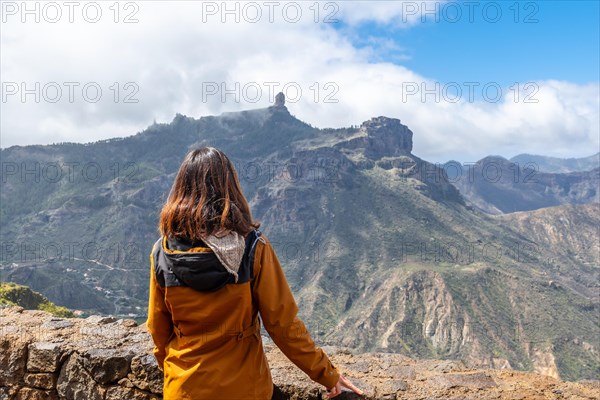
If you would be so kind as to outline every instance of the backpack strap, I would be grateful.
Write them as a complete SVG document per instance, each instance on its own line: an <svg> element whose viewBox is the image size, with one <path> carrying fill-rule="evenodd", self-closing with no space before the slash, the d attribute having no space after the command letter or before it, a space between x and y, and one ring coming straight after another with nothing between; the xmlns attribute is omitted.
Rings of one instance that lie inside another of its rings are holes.
<svg viewBox="0 0 600 400"><path fill-rule="evenodd" d="M246 239L246 243L244 255L242 260L242 264L238 272L238 283L242 283L250 281L254 276L254 258L257 244L261 236L261 232L257 230L253 230L247 235Z"/></svg>

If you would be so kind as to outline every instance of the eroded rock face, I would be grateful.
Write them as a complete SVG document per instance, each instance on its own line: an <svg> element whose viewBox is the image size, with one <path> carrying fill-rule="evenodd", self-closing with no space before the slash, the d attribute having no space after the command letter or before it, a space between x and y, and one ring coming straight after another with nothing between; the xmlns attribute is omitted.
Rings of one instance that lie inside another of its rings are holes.
<svg viewBox="0 0 600 400"><path fill-rule="evenodd" d="M0 337L0 386L4 386L14 381L15 377L22 377L26 370L26 345L20 341L9 337Z"/></svg>
<svg viewBox="0 0 600 400"><path fill-rule="evenodd" d="M353 348L361 348L362 344L367 342L363 335L377 332L381 340L378 344L378 348L384 351L401 352L406 341L406 332L410 332L411 339L410 348L432 348L441 356L449 357L460 352L463 346L472 346L477 339L469 329L469 318L454 301L452 294L439 273L431 271L419 271L411 275L404 281L387 280L385 284L396 287L382 292L392 294L375 298L379 300L373 303L373 308L355 318L348 318L338 325L337 330L343 338L342 343ZM367 294L371 296L378 296L378 288L371 288ZM360 332L354 336L343 332ZM441 363L437 368L450 368ZM352 329L357 326L363 329Z"/></svg>
<svg viewBox="0 0 600 400"><path fill-rule="evenodd" d="M83 354L83 364L85 368L90 374L96 382L103 384L107 384L116 382L126 376L130 368L130 363L134 354L123 350L123 349L100 348L98 349L90 349Z"/></svg>
<svg viewBox="0 0 600 400"><path fill-rule="evenodd" d="M52 373L27 373L24 378L25 383L29 386L34 388L51 390L56 386L57 380L57 375Z"/></svg>
<svg viewBox="0 0 600 400"><path fill-rule="evenodd" d="M397 156L403 154L409 154L412 150L412 131L406 126L401 124L400 119L381 117L372 118L372 119L363 123L360 129L367 132L368 138L368 145L366 154L375 158L380 158L384 156Z"/></svg>
<svg viewBox="0 0 600 400"><path fill-rule="evenodd" d="M121 400L125 399L132 400L151 400L160 399L161 397L157 396L132 388L123 387L119 386L113 386L108 388L105 400Z"/></svg>
<svg viewBox="0 0 600 400"><path fill-rule="evenodd" d="M58 398L54 391L43 390L26 387L22 387L18 392L16 396L16 400L57 400Z"/></svg>
<svg viewBox="0 0 600 400"><path fill-rule="evenodd" d="M71 400L81 399L98 400L103 400L106 389L96 383L92 377L84 367L82 357L74 353L62 367L56 387L60 398Z"/></svg>
<svg viewBox="0 0 600 400"><path fill-rule="evenodd" d="M280 92L276 95L275 100L275 104L273 104L277 107L283 107L285 104L285 95L281 92Z"/></svg>
<svg viewBox="0 0 600 400"><path fill-rule="evenodd" d="M29 345L28 348L27 370L31 372L54 372L58 369L60 358L62 354L61 343L41 342L36 342Z"/></svg>
<svg viewBox="0 0 600 400"><path fill-rule="evenodd" d="M418 181L422 183L414 186L415 188L434 200L445 202L449 201L464 205L464 200L456 187L452 185L445 170L438 165L423 160L412 154L413 142L413 132L398 119L381 116L363 122L359 129L348 139L336 143L332 148L342 152L352 159L352 166L360 170L369 170L376 166L392 173L401 179ZM350 180L355 179L353 173Z"/></svg>
<svg viewBox="0 0 600 400"><path fill-rule="evenodd" d="M0 312L0 400L162 400L163 376L152 353L152 341L144 326L104 318L57 320L55 324L49 328L47 312L3 308ZM335 366L365 392L362 398L345 392L339 399L407 399L496 399L513 398L528 399L567 398L590 399L600 398L600 383L596 381L576 383L562 382L551 377L508 370L471 370L458 361L414 360L398 354L384 353L352 354L347 348L325 347ZM311 381L274 346L267 343L265 347L275 386L274 400L315 400L323 398L324 388ZM114 335L105 335L106 329L88 329L95 324L114 331ZM433 319L441 317L432 314Z"/></svg>
<svg viewBox="0 0 600 400"><path fill-rule="evenodd" d="M371 159L376 160L386 157L390 157L410 154L412 150L412 131L406 126L402 124L399 119L391 118L380 116L364 122L361 126L359 132L363 134L338 145L338 147L353 149L363 148L366 156Z"/></svg>
<svg viewBox="0 0 600 400"><path fill-rule="evenodd" d="M162 393L162 373L158 368L156 358L152 355L146 354L144 355L138 355L133 358L131 362L131 372L128 376L130 382L138 388L143 390L147 390L153 393L159 394Z"/></svg>

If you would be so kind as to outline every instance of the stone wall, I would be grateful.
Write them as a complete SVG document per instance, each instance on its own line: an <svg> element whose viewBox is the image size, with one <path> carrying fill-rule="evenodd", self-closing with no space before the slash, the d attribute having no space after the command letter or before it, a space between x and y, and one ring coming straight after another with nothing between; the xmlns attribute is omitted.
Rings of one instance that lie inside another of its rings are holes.
<svg viewBox="0 0 600 400"><path fill-rule="evenodd" d="M60 319L42 311L26 311L19 307L0 308L0 400L146 400L162 398L162 375L151 352L153 343L144 326L138 326L134 320L119 320L109 317L93 316L86 319ZM600 386L597 381L576 383L564 382L545 376L508 370L470 370L458 361L421 360L417 361L395 354L373 353L355 355L341 348L325 348L335 365L366 393L364 399L591 399L600 398ZM275 386L275 399L319 400L325 392L321 386L312 382L264 338ZM350 393L338 396L339 400L362 398Z"/></svg>

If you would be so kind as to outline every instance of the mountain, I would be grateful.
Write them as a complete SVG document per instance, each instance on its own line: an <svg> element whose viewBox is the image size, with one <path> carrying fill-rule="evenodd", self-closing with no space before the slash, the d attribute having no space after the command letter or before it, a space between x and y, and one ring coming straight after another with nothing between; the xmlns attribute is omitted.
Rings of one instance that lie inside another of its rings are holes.
<svg viewBox="0 0 600 400"><path fill-rule="evenodd" d="M522 165L531 165L541 172L556 173L578 172L589 171L600 167L600 151L594 155L580 158L561 158L527 154L520 154L511 158L510 161Z"/></svg>
<svg viewBox="0 0 600 400"><path fill-rule="evenodd" d="M560 255L562 260L573 259L574 264L555 263L554 268L563 269L565 273L578 271L578 265L584 265L592 267L597 264L600 251L600 243L597 239L600 235L600 206L597 202L585 205L567 205L545 208L529 212L518 212L499 216L500 219L520 232L527 234L527 238L538 245L555 249L554 254Z"/></svg>
<svg viewBox="0 0 600 400"><path fill-rule="evenodd" d="M0 282L0 306L18 306L28 310L40 310L47 311L58 317L73 317L74 315L71 311L64 307L57 306L48 300L47 298L25 286L19 285L14 283Z"/></svg>
<svg viewBox="0 0 600 400"><path fill-rule="evenodd" d="M600 167L587 171L582 171L563 173L541 172L535 163L521 163L510 161L498 156L488 156L471 165L466 166L465 170L459 170L455 162L446 163L443 169L454 172L450 180L454 184L469 203L487 213L496 214L532 210L564 204L583 204L595 202L600 202Z"/></svg>
<svg viewBox="0 0 600 400"><path fill-rule="evenodd" d="M189 149L206 144L219 147L233 159L254 214L276 249L300 308L300 314L319 343L339 344L361 351L398 352L412 357L462 359L469 365L533 370L571 380L597 377L600 371L598 259L592 247L582 247L578 253L567 252L542 239L530 236L531 224L520 225L501 216L489 215L468 204L442 168L412 154L413 132L397 119L380 116L364 122L359 128L317 129L293 117L282 102L274 107L193 119L178 114L170 124L155 124L134 136L88 144L16 147L0 150L3 166L0 216L2 249L0 279L27 284L56 303L89 312L144 316L147 299L150 245L157 239L157 217L183 156ZM583 219L598 220L597 206L577 205L560 213L544 215L544 225L561 227L566 237L579 237L578 225ZM598 240L597 232L589 230L590 241ZM567 195L564 201L576 203L577 196Z"/></svg>

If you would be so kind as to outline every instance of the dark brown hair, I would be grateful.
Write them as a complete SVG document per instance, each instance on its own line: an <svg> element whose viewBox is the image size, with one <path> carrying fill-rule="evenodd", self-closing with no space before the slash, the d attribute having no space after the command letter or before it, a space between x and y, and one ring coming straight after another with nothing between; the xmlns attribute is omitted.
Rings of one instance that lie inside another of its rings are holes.
<svg viewBox="0 0 600 400"><path fill-rule="evenodd" d="M201 240L202 236L207 236L223 229L235 231L244 236L254 228L258 228L260 224L253 221L248 203L242 192L237 173L230 159L221 151L212 147L203 147L191 151L186 155L177 174L168 199L161 210L159 226L161 233L167 237L187 238L195 241Z"/></svg>

